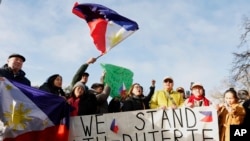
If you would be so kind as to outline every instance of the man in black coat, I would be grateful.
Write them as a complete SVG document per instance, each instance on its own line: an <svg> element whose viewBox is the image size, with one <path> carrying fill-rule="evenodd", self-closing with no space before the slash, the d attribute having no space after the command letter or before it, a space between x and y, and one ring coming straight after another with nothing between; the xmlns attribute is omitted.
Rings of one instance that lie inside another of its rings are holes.
<svg viewBox="0 0 250 141"><path fill-rule="evenodd" d="M0 69L0 80L3 80L3 77L7 78L7 79L21 83L26 85L31 86L31 83L29 79L24 76L26 75L25 73L22 69L23 64L25 61L25 57L19 54L11 54L8 58L7 63L1 68Z"/></svg>

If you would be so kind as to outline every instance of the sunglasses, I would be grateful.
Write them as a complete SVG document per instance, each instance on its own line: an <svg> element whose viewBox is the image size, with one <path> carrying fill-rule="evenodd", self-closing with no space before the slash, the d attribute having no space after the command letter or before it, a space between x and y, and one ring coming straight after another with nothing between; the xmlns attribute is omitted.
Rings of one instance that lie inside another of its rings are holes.
<svg viewBox="0 0 250 141"><path fill-rule="evenodd" d="M179 90L176 92L183 93L185 92L183 90Z"/></svg>
<svg viewBox="0 0 250 141"><path fill-rule="evenodd" d="M164 80L165 83L170 82L168 83L173 83L173 80L169 79Z"/></svg>

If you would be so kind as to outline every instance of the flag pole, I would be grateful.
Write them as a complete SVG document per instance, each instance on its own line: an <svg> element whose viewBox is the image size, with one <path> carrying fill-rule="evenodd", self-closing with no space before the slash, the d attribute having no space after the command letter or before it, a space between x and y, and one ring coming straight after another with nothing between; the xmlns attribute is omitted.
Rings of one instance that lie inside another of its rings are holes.
<svg viewBox="0 0 250 141"><path fill-rule="evenodd" d="M100 55L96 57L96 60L102 56L105 54L100 54Z"/></svg>

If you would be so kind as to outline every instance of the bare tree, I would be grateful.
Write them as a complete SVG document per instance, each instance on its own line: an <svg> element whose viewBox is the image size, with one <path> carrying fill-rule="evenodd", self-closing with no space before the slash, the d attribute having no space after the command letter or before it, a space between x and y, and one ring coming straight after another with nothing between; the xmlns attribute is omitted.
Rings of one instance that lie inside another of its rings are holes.
<svg viewBox="0 0 250 141"><path fill-rule="evenodd" d="M246 50L244 50L238 53L235 52L233 53L234 57L233 65L232 69L232 73L231 78L232 76L231 83L245 89L250 90L250 52L248 44L248 39L250 31L250 19L247 17L243 17L243 33L240 37L240 43L238 47L239 48L246 48Z"/></svg>
<svg viewBox="0 0 250 141"><path fill-rule="evenodd" d="M211 98L212 103L222 103L224 99L224 92L228 89L232 87L236 87L233 85L232 86L232 82L231 84L229 80L228 79L230 78L225 78L222 80L221 81L220 85L219 85L215 87L211 90L209 92L210 95L209 96L210 100Z"/></svg>

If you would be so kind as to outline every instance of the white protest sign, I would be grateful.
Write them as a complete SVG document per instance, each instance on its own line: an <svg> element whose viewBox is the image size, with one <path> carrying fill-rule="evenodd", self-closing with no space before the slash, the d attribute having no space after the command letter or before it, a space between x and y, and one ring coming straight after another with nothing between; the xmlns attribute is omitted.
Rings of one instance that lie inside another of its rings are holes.
<svg viewBox="0 0 250 141"><path fill-rule="evenodd" d="M219 141L219 137L217 111L212 107L205 107L189 108L184 107L174 110L171 109L167 110L155 109L134 111L128 112L112 113L100 115L96 115L82 116L71 117L70 124L70 130L69 141L177 141Z"/></svg>

